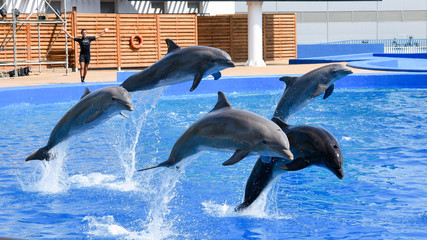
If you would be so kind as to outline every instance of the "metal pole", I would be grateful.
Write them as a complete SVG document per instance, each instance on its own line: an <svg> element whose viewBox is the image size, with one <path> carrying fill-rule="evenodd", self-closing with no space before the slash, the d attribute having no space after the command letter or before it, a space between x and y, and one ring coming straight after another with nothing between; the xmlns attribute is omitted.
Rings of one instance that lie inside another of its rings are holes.
<svg viewBox="0 0 427 240"><path fill-rule="evenodd" d="M39 72L41 75L41 52L40 37L40 23L36 24L38 25L38 45L39 61Z"/></svg>
<svg viewBox="0 0 427 240"><path fill-rule="evenodd" d="M15 7L15 2L16 1L12 0L12 7L13 5L12 13L12 17L13 35L13 40L14 58L14 70L16 78L18 76L17 65L17 56L16 35L16 24Z"/></svg>
<svg viewBox="0 0 427 240"><path fill-rule="evenodd" d="M378 36L378 18L379 20L378 13L378 1L377 3L377 41L379 39Z"/></svg>
<svg viewBox="0 0 427 240"><path fill-rule="evenodd" d="M67 34L65 34L65 44L66 60L66 75L68 75L69 70L68 66L69 62L67 61L69 61L68 56L68 43ZM65 29L67 29L67 18L66 14L67 10L66 3L67 0L64 0L64 22L65 20L64 26L65 24Z"/></svg>

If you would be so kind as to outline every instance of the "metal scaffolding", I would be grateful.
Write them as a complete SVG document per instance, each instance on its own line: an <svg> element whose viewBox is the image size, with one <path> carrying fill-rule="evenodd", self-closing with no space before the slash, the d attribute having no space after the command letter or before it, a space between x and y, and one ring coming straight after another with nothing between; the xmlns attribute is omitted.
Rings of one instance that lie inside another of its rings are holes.
<svg viewBox="0 0 427 240"><path fill-rule="evenodd" d="M14 55L14 60L9 62L0 62L0 66L14 66L14 75L18 77L18 66L39 65L39 72L41 73L41 65L64 64L66 69L66 76L69 70L68 65L69 60L68 57L68 41L66 33L65 35L65 61L47 61L46 58L50 51L53 45L58 38L61 32L57 35L53 43L49 48L46 53L43 59L41 55L40 32L40 24L64 24L66 29L67 27L66 0L63 1L64 11L64 18L61 17L61 12L53 8L47 0L42 0L42 5L43 3L54 12L58 19L52 20L29 20L34 12L33 8L28 16L25 20L18 20L16 16L16 5L15 0L11 0L12 9L12 20L0 20L0 24L10 24L12 31L12 36L8 39L7 39L10 31L5 35L1 45L0 46L0 52L6 49L7 44L13 39L13 48L7 48L9 49L13 49ZM37 47L23 48L17 48L16 35L21 28L25 24L37 24L38 30L38 43ZM38 50L38 60L30 61L27 60L23 61L17 61L17 50L23 50L25 49ZM7 5L7 0L0 8L2 9ZM36 9L34 9L38 12L39 3ZM22 24L18 27L17 29L17 24Z"/></svg>

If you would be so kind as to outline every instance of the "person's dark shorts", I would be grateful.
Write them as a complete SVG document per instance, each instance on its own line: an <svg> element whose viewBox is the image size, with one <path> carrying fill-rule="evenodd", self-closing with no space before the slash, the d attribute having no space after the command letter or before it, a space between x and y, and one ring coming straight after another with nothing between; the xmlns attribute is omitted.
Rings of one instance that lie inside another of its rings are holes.
<svg viewBox="0 0 427 240"><path fill-rule="evenodd" d="M90 55L80 55L79 60L79 62L84 62L86 65L90 63Z"/></svg>

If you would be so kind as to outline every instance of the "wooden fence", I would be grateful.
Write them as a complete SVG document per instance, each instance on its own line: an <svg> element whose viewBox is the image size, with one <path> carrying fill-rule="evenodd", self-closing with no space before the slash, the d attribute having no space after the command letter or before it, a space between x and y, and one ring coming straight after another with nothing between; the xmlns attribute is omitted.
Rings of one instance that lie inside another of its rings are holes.
<svg viewBox="0 0 427 240"><path fill-rule="evenodd" d="M91 68L115 68L146 67L151 65L163 57L167 51L167 46L164 40L169 37L182 47L197 45L213 46L224 50L229 53L234 61L247 61L247 15L199 16L192 14L162 14L158 15L140 14L78 14L74 11L67 14L67 23L70 34L77 37L81 37L80 31L85 28L90 36L95 36L101 33L104 28L110 28L106 34L91 44ZM65 61L65 34L61 33L61 24L49 24L25 23L17 33L17 51L18 61L39 60L38 43L38 27L40 27L40 52L41 58L50 61ZM296 57L296 14L263 14L264 36L264 60L281 60ZM78 57L80 49L77 42L69 38L68 42L69 50L69 65L74 68L78 67ZM0 52L0 61L13 61L13 44L11 40L5 49ZM144 40L141 48L135 49L130 46L130 37L135 34L140 34ZM7 40L11 35L11 31L7 37L7 33L11 28L11 24L0 24L0 36L6 36L0 41ZM54 19L55 15L48 15L47 19ZM26 15L21 15L19 19L24 19ZM44 65L51 68L57 65Z"/></svg>
<svg viewBox="0 0 427 240"><path fill-rule="evenodd" d="M248 37L247 26L248 22L246 13L241 15L202 16L198 17L198 39L199 45L213 46L227 51L231 56L234 61L246 61L248 58L247 52L248 46ZM264 60L271 61L288 59L297 57L296 46L296 14L263 14L263 38Z"/></svg>

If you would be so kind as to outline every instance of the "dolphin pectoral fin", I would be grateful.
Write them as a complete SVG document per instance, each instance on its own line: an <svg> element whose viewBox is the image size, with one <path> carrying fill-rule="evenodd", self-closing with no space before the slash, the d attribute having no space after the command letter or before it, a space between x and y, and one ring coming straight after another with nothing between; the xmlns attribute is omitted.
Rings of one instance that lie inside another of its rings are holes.
<svg viewBox="0 0 427 240"><path fill-rule="evenodd" d="M250 151L246 150L237 149L230 159L229 159L222 164L224 166L234 165L235 164L243 159L248 155L250 154Z"/></svg>
<svg viewBox="0 0 427 240"><path fill-rule="evenodd" d="M92 114L86 121L85 123L87 124L92 122L94 121L104 113L104 111L102 110L98 110Z"/></svg>
<svg viewBox="0 0 427 240"><path fill-rule="evenodd" d="M219 80L217 79L221 78L221 76L222 76L220 72L215 72L217 73L213 73L212 75L214 78L214 80Z"/></svg>
<svg viewBox="0 0 427 240"><path fill-rule="evenodd" d="M196 89L200 82L203 76L203 73L197 73L194 78L192 87L191 87L190 91L192 91Z"/></svg>
<svg viewBox="0 0 427 240"><path fill-rule="evenodd" d="M327 85L323 84L318 84L316 89L314 93L312 94L311 98L314 98L322 94L328 87Z"/></svg>
<svg viewBox="0 0 427 240"><path fill-rule="evenodd" d="M165 41L168 47L168 51L167 55L168 54L173 51L177 49L181 49L180 48L175 42L170 39L165 39Z"/></svg>
<svg viewBox="0 0 427 240"><path fill-rule="evenodd" d="M91 93L90 89L87 87L85 87L84 92L81 98L82 99L86 96Z"/></svg>
<svg viewBox="0 0 427 240"><path fill-rule="evenodd" d="M122 111L120 113L123 117L128 118L130 117Z"/></svg>
<svg viewBox="0 0 427 240"><path fill-rule="evenodd" d="M298 158L287 164L280 166L281 169L289 171L295 171L303 169L311 165L309 160L307 159L302 158Z"/></svg>
<svg viewBox="0 0 427 240"><path fill-rule="evenodd" d="M336 84L332 84L329 88L327 88L323 97L323 99L325 99L329 97L332 93L334 89L334 85Z"/></svg>

